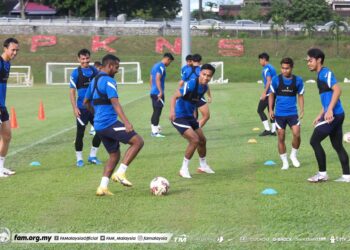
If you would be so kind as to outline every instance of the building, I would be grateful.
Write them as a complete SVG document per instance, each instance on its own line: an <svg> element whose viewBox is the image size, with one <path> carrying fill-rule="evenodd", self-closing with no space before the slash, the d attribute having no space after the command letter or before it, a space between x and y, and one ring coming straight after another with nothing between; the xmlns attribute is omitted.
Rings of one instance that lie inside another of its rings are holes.
<svg viewBox="0 0 350 250"><path fill-rule="evenodd" d="M331 7L333 11L334 11L340 15L344 17L349 17L350 15L350 0L327 0L327 1Z"/></svg>

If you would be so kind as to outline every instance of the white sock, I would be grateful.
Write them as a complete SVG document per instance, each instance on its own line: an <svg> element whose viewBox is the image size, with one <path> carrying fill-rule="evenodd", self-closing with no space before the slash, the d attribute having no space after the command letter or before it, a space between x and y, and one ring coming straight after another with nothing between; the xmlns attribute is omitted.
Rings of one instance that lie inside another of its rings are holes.
<svg viewBox="0 0 350 250"><path fill-rule="evenodd" d="M271 123L271 131L272 133L276 132L276 124L275 123Z"/></svg>
<svg viewBox="0 0 350 250"><path fill-rule="evenodd" d="M344 175L343 173L342 177L345 179L350 179L350 175Z"/></svg>
<svg viewBox="0 0 350 250"><path fill-rule="evenodd" d="M91 126L90 131L90 132L94 132L95 130L93 126Z"/></svg>
<svg viewBox="0 0 350 250"><path fill-rule="evenodd" d="M97 147L93 147L92 145L90 152L90 157L96 157L98 149Z"/></svg>
<svg viewBox="0 0 350 250"><path fill-rule="evenodd" d="M101 180L100 187L104 188L108 188L107 187L109 183L109 178L104 176L103 176Z"/></svg>
<svg viewBox="0 0 350 250"><path fill-rule="evenodd" d="M268 120L266 120L262 122L266 131L270 131L269 123Z"/></svg>
<svg viewBox="0 0 350 250"><path fill-rule="evenodd" d="M292 147L291 153L290 156L292 157L296 157L298 152L298 149L296 149Z"/></svg>
<svg viewBox="0 0 350 250"><path fill-rule="evenodd" d="M151 128L153 134L159 133L158 132L158 125L156 126L155 127L152 123Z"/></svg>
<svg viewBox="0 0 350 250"><path fill-rule="evenodd" d="M5 161L5 157L0 157L0 170L2 173L2 169L3 171Z"/></svg>
<svg viewBox="0 0 350 250"><path fill-rule="evenodd" d="M204 156L203 158L199 158L200 166L202 168L206 168L207 166L206 158Z"/></svg>
<svg viewBox="0 0 350 250"><path fill-rule="evenodd" d="M128 166L122 163L121 163L116 173L119 174L124 174L126 171L128 167Z"/></svg>
<svg viewBox="0 0 350 250"><path fill-rule="evenodd" d="M326 170L325 172L319 172L319 175L324 176L328 175L327 174Z"/></svg>
<svg viewBox="0 0 350 250"><path fill-rule="evenodd" d="M188 170L189 161L191 161L185 157L184 157L182 165L181 170Z"/></svg>
<svg viewBox="0 0 350 250"><path fill-rule="evenodd" d="M287 153L283 153L285 154L280 154L280 157L283 163L283 165L288 165Z"/></svg>
<svg viewBox="0 0 350 250"><path fill-rule="evenodd" d="M76 151L76 155L77 161L82 160L83 160L82 151Z"/></svg>

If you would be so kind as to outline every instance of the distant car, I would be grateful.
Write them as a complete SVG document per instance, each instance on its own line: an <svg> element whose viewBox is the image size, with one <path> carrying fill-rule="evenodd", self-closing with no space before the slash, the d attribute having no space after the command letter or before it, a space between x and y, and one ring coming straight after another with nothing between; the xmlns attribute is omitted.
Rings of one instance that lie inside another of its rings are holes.
<svg viewBox="0 0 350 250"><path fill-rule="evenodd" d="M317 30L320 31L330 31L331 27L334 25L334 21L330 21L323 25L319 26L317 26ZM340 30L343 31L346 29L350 28L349 27L348 23L344 22L346 21L341 21L341 23Z"/></svg>
<svg viewBox="0 0 350 250"><path fill-rule="evenodd" d="M254 25L258 24L257 22L250 20L236 20L235 23L236 24L244 26L245 25Z"/></svg>
<svg viewBox="0 0 350 250"><path fill-rule="evenodd" d="M136 19L131 19L130 22L137 23L143 23L143 24L147 22L143 19L139 18L134 18Z"/></svg>
<svg viewBox="0 0 350 250"><path fill-rule="evenodd" d="M217 29L223 29L224 22L214 19L203 19L203 20L196 22L191 22L191 29L208 29L212 28Z"/></svg>

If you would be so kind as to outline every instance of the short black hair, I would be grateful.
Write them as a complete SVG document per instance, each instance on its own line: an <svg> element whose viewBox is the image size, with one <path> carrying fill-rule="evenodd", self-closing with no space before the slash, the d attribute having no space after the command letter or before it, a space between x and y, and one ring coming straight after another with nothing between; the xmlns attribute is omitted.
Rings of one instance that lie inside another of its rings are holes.
<svg viewBox="0 0 350 250"><path fill-rule="evenodd" d="M280 63L282 66L282 64L286 64L290 65L291 68L293 68L294 64L293 60L291 58L287 57L288 58L283 58Z"/></svg>
<svg viewBox="0 0 350 250"><path fill-rule="evenodd" d="M185 60L187 61L192 60L192 55L190 54L186 56Z"/></svg>
<svg viewBox="0 0 350 250"><path fill-rule="evenodd" d="M89 50L85 48L80 50L79 51L77 55L79 57L82 55L89 55L90 57L91 54Z"/></svg>
<svg viewBox="0 0 350 250"><path fill-rule="evenodd" d="M202 64L201 71L204 70L208 70L212 71L212 75L214 75L215 71L216 70L214 66L210 64L204 64L203 66Z"/></svg>
<svg viewBox="0 0 350 250"><path fill-rule="evenodd" d="M166 57L170 59L172 62L174 59L174 58L172 54L167 52L167 54L166 52L163 56L163 58L167 58Z"/></svg>
<svg viewBox="0 0 350 250"><path fill-rule="evenodd" d="M9 44L12 43L19 44L18 40L14 38L10 37L12 38L8 38L4 41L3 46L3 47L8 48Z"/></svg>
<svg viewBox="0 0 350 250"><path fill-rule="evenodd" d="M316 60L320 58L321 60L321 64L323 64L325 58L325 54L324 53L321 49L317 48L313 48L308 50L307 55L311 58L315 58Z"/></svg>
<svg viewBox="0 0 350 250"><path fill-rule="evenodd" d="M103 65L102 64L100 61L95 61L94 64L95 67L99 67Z"/></svg>
<svg viewBox="0 0 350 250"><path fill-rule="evenodd" d="M106 66L111 63L120 62L120 59L117 57L111 54L109 54L105 55L102 59L102 66Z"/></svg>
<svg viewBox="0 0 350 250"><path fill-rule="evenodd" d="M266 59L264 60L269 61L269 55L265 52L264 52L258 55L259 60L260 59Z"/></svg>
<svg viewBox="0 0 350 250"><path fill-rule="evenodd" d="M192 60L195 62L201 62L202 60L202 58L200 54L196 54L192 55Z"/></svg>

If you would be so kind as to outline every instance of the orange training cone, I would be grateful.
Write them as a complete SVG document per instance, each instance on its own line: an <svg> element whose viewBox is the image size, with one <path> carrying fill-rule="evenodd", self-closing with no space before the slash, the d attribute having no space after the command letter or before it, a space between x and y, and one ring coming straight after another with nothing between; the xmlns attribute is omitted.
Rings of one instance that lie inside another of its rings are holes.
<svg viewBox="0 0 350 250"><path fill-rule="evenodd" d="M40 101L38 116L38 120L45 120L45 115L44 106L42 101Z"/></svg>
<svg viewBox="0 0 350 250"><path fill-rule="evenodd" d="M14 129L19 128L16 116L16 113L14 107L11 107L10 114L10 124L12 129Z"/></svg>

